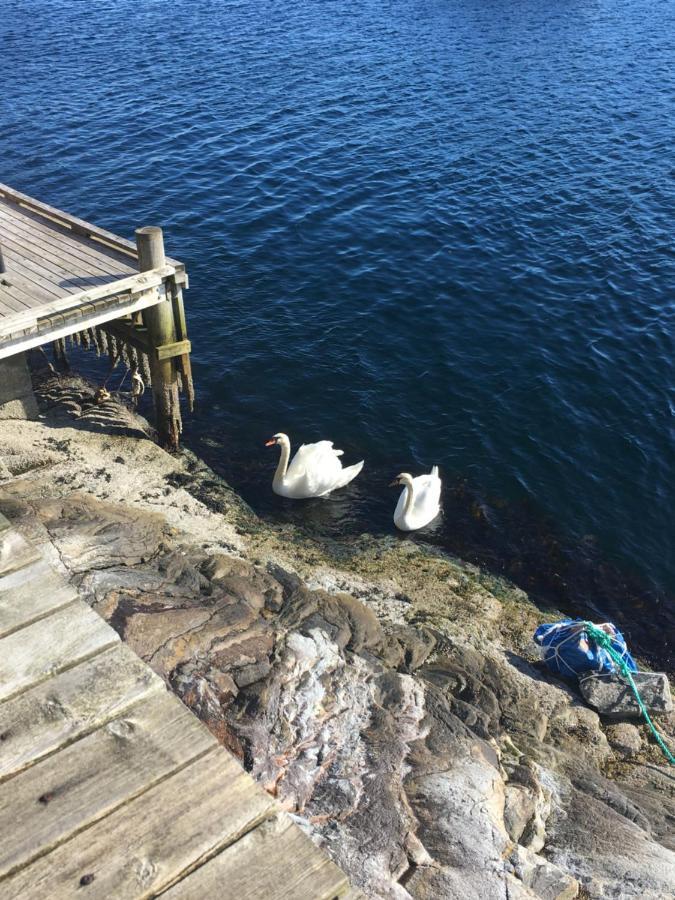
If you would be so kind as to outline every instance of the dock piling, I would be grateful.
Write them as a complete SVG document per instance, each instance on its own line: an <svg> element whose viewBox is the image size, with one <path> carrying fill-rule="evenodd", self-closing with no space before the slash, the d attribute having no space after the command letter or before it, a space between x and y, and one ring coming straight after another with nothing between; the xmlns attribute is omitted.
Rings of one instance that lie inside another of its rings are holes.
<svg viewBox="0 0 675 900"><path fill-rule="evenodd" d="M149 357L157 431L161 445L171 449L178 449L181 428L181 418L176 367L173 358L159 359L153 352ZM143 310L143 320L148 332L148 337L153 350L177 342L175 321L171 295L167 284L167 297L163 302ZM138 255L138 265L141 272L163 267L166 263L162 229L156 226L147 226L135 230Z"/></svg>

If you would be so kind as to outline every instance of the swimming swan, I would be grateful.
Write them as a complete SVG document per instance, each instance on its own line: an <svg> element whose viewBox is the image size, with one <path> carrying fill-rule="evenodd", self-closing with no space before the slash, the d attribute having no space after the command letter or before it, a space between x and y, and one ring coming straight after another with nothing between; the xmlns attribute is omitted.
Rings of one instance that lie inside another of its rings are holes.
<svg viewBox="0 0 675 900"><path fill-rule="evenodd" d="M267 447L277 444L281 447L281 454L272 484L273 490L278 495L295 499L302 499L324 496L337 489L346 485L357 476L363 467L364 460L344 469L339 458L344 451L334 449L332 442L326 440L300 446L289 466L290 448L290 440L285 433L278 433L265 443Z"/></svg>
<svg viewBox="0 0 675 900"><path fill-rule="evenodd" d="M430 523L438 514L440 509L441 480L438 473L438 466L433 466L430 473L413 478L409 473L400 473L390 486L403 485L404 488L399 498L394 514L394 522L397 528L404 531L410 531L419 529Z"/></svg>

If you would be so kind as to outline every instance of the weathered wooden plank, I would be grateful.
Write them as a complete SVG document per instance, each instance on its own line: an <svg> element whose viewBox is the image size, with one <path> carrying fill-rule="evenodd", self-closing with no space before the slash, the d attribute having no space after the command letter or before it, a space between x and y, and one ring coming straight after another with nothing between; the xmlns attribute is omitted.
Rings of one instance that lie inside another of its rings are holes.
<svg viewBox="0 0 675 900"><path fill-rule="evenodd" d="M27 278L39 276L52 281L54 289L62 296L81 287L77 282L96 278L106 282L129 276L135 272L130 260L111 258L89 242L43 221L30 219L0 201L0 241L18 255L20 261L15 257L10 263L10 269L15 272L19 271ZM182 264L175 264L177 283L187 283L187 277Z"/></svg>
<svg viewBox="0 0 675 900"><path fill-rule="evenodd" d="M71 230L74 234L83 235L100 243L104 247L113 249L119 253L136 259L137 255L135 244L121 237L56 208L52 207L14 189L7 185L0 183L0 195L8 205L16 204L20 209L28 210L49 220L56 221ZM178 261L167 258L168 263L177 267L182 266Z"/></svg>
<svg viewBox="0 0 675 900"><path fill-rule="evenodd" d="M7 203L13 203L22 211L30 212L49 221L54 222L78 235L82 235L88 238L97 238L101 244L127 256L135 257L136 249L133 243L103 229L97 227L80 219L13 189L5 184L0 184L0 194Z"/></svg>
<svg viewBox="0 0 675 900"><path fill-rule="evenodd" d="M75 267L85 267L90 271L102 274L117 274L120 278L134 270L129 260L120 258L113 254L104 253L95 245L38 219L14 213L0 202L0 224L4 233L13 237L15 241L31 245L40 251L42 255L54 262Z"/></svg>
<svg viewBox="0 0 675 900"><path fill-rule="evenodd" d="M89 267L81 264L69 258L65 262L61 256L57 256L54 248L47 244L36 234L29 232L24 232L7 221L0 212L0 240L10 255L7 259L7 272L16 271L19 266L25 264L27 268L38 265L41 276L48 278L54 286L66 278L67 274L74 275L81 274L96 277L104 273L99 273L95 276L88 271ZM124 273L120 273L119 277L123 277Z"/></svg>
<svg viewBox="0 0 675 900"><path fill-rule="evenodd" d="M201 900L223 896L247 900L332 900L344 894L350 888L347 877L287 816L282 814L262 824L182 880L162 896L168 900Z"/></svg>
<svg viewBox="0 0 675 900"><path fill-rule="evenodd" d="M139 293L155 287L161 287L165 278L173 274L175 270L169 266L140 273L66 296L41 305L37 311L33 310L24 314L19 313L7 318L0 323L0 335L8 335L21 326L23 321L35 316L35 311L42 317L77 307L78 305L126 293Z"/></svg>
<svg viewBox="0 0 675 900"><path fill-rule="evenodd" d="M0 275L0 302L4 308L10 311L24 311L31 308L36 301L35 296L36 292L41 298L45 292L41 290L35 292L32 285L19 274L6 271ZM4 253L9 267L12 267L8 255Z"/></svg>
<svg viewBox="0 0 675 900"><path fill-rule="evenodd" d="M0 785L0 878L47 852L140 794L218 744L201 722L173 695L159 692L127 710L123 715Z"/></svg>
<svg viewBox="0 0 675 900"><path fill-rule="evenodd" d="M58 236L70 239L73 244L77 244L111 260L134 266L135 248L133 244L107 232L105 238L100 237L101 230L94 225L81 228L75 225L76 220L60 210L55 210L55 214L45 214L38 207L43 206L37 200L26 203L16 203L6 196L1 197L4 187L0 185L0 201L3 209L9 216L49 228ZM129 250L124 244L129 244Z"/></svg>
<svg viewBox="0 0 675 900"><path fill-rule="evenodd" d="M79 291L85 286L80 283L83 278L91 279L92 284L100 284L104 279L110 281L116 278L123 278L129 272L91 272L89 266L81 265L74 259L68 261L68 266L52 259L50 255L43 252L38 242L24 240L13 233L8 235L0 220L0 241L10 255L6 258L8 271L19 266L26 277L33 276L43 278L57 288L62 298L65 290Z"/></svg>
<svg viewBox="0 0 675 900"><path fill-rule="evenodd" d="M16 311L16 307L11 300L7 300L3 296L1 287L0 290L0 317L4 317L6 315L11 314Z"/></svg>
<svg viewBox="0 0 675 900"><path fill-rule="evenodd" d="M0 294L9 305L13 305L20 310L33 307L51 296L41 289L26 281L20 273L7 273L1 276Z"/></svg>
<svg viewBox="0 0 675 900"><path fill-rule="evenodd" d="M122 277L126 273L108 274L93 274L87 271L85 267L77 265L66 267L39 252L37 248L27 242L20 243L12 237L8 236L0 221L0 245L2 245L8 270L21 273L24 278L45 290L62 297L69 293L74 293L88 286L95 286Z"/></svg>
<svg viewBox="0 0 675 900"><path fill-rule="evenodd" d="M166 689L162 680L124 644L121 643L0 705L0 781L23 770L48 755L105 724L139 701L155 692L163 693Z"/></svg>
<svg viewBox="0 0 675 900"><path fill-rule="evenodd" d="M13 529L6 529L0 535L0 576L13 572L38 560L40 557L36 550L32 547Z"/></svg>
<svg viewBox="0 0 675 900"><path fill-rule="evenodd" d="M133 271L127 262L122 263L101 254L96 250L74 242L71 236L59 232L42 223L23 218L13 218L7 214L6 208L0 203L0 229L3 235L3 241L7 242L11 239L22 248L29 248L51 264L75 271L84 269L88 274L105 275L113 275L120 278L129 275Z"/></svg>
<svg viewBox="0 0 675 900"><path fill-rule="evenodd" d="M54 281L49 281L26 267L23 257L19 258L13 248L6 245L10 242L5 240L4 236L0 230L0 244L6 248L4 252L8 267L11 267L14 279L18 276L22 279L23 287L27 290L34 291L39 295L47 294L52 300L56 297L62 297L68 292L58 288ZM32 300L31 308L35 305L36 301L33 294L31 294Z"/></svg>
<svg viewBox="0 0 675 900"><path fill-rule="evenodd" d="M69 605L30 625L0 639L0 701L6 700L60 672L111 646L120 640L118 636L85 602L75 601Z"/></svg>
<svg viewBox="0 0 675 900"><path fill-rule="evenodd" d="M14 572L0 576L0 638L15 630L41 618L53 611L77 599L77 591L56 574L46 561L38 557L36 561Z"/></svg>
<svg viewBox="0 0 675 900"><path fill-rule="evenodd" d="M243 835L273 812L275 804L223 749L217 747L212 751L54 850L0 883L0 896L5 900L63 900L82 896L90 900L138 900L155 896L187 870ZM221 890L214 897L236 897Z"/></svg>
<svg viewBox="0 0 675 900"><path fill-rule="evenodd" d="M30 307L29 300L31 299L21 291L11 287L0 284L0 303L5 311L5 314L11 314L18 311L22 311Z"/></svg>

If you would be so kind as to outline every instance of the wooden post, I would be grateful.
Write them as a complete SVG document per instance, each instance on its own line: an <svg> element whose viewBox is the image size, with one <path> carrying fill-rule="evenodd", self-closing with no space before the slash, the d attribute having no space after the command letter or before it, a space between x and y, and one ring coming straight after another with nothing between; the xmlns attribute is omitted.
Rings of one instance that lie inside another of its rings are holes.
<svg viewBox="0 0 675 900"><path fill-rule="evenodd" d="M0 275L5 274L6 270L5 264L2 252L2 247L0 244Z"/></svg>
<svg viewBox="0 0 675 900"><path fill-rule="evenodd" d="M161 445L170 449L178 449L181 428L181 421L176 370L173 358L158 360L154 352L150 352L150 361L152 388L157 428ZM143 312L143 319L147 329L152 351L159 347L176 342L176 330L170 294L167 299L157 305L146 308ZM162 229L154 225L137 229L135 233L138 252L139 270L144 271L164 266L165 260Z"/></svg>
<svg viewBox="0 0 675 900"><path fill-rule="evenodd" d="M180 342L187 340L187 330L182 291L174 277L168 281L171 288L173 314L177 338ZM188 404L189 411L194 412L194 391L190 358L189 353L184 353L175 358L177 365L181 374L182 390Z"/></svg>

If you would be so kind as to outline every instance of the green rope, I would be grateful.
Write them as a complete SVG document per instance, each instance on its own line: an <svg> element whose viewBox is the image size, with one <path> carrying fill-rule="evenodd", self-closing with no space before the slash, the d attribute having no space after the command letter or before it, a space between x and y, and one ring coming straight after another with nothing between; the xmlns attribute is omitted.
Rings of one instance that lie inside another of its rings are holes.
<svg viewBox="0 0 675 900"><path fill-rule="evenodd" d="M675 765L675 757L670 751L651 719L632 676L631 671L623 658L613 647L610 636L591 622L583 622L590 639L605 650L628 682L634 694L641 712L665 757L671 765Z"/></svg>

